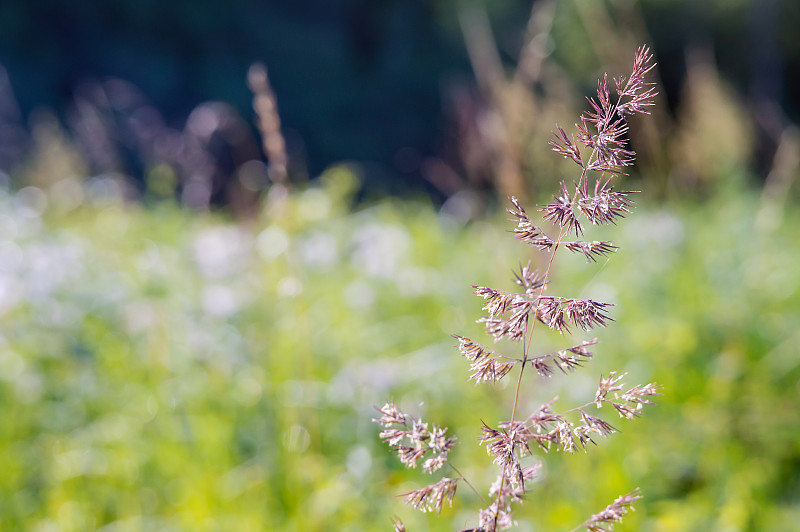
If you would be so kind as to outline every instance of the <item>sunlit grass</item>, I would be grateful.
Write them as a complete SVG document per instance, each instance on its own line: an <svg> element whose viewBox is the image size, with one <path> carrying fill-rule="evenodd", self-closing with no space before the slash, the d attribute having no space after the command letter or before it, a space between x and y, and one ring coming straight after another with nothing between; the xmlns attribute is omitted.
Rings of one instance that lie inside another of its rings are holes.
<svg viewBox="0 0 800 532"><path fill-rule="evenodd" d="M371 417L386 397L453 430L461 439L452 460L469 464L489 459L475 441L481 419L500 419L492 387L475 388L449 334L483 335L473 320L481 305L471 293L471 284L503 286L525 247L509 238L504 218L461 224L422 202L387 201L350 210L346 174L267 206L257 220L239 225L219 214L195 215L165 202L148 208L109 200L61 212L52 206L32 210L11 191L0 194L0 302L2 333L0 356L0 513L6 530L386 530L397 512L411 529L452 530L474 522L466 504L442 511L449 519L434 520L403 506L394 496L424 483L382 450ZM566 256L563 275L616 303L613 315L628 326L600 341L591 375L623 366L634 380L653 380L665 386L655 408L636 423L616 422L621 431L588 455L545 456L545 475L518 518L521 530L534 530L525 515L546 530L567 530L624 492L640 486L645 497L621 530L759 530L792 528L800 491L797 334L800 243L794 211L775 231L758 231L748 192L711 206L642 207L633 213L616 239L625 257L596 265ZM523 405L573 393L558 376L524 392ZM463 472L485 491L491 481L477 470ZM580 381L573 390L593 390Z"/></svg>

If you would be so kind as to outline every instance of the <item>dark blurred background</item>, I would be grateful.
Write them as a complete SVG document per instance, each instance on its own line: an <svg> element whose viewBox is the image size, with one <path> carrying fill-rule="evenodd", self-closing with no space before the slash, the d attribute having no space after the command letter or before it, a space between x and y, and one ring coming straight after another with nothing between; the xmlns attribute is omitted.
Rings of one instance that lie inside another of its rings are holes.
<svg viewBox="0 0 800 532"><path fill-rule="evenodd" d="M656 55L667 106L660 109L663 118L678 119L687 81L687 62L695 60L716 68L739 106L752 140L752 154L744 160L763 178L772 160L783 125L798 118L800 81L800 4L791 0L704 2L677 0L535 3L525 0L467 3L450 0L306 0L284 2L181 0L166 2L151 0L108 2L89 0L68 3L38 0L0 5L0 63L6 70L0 94L0 118L3 122L0 167L12 175L32 145L27 130L43 117L36 112L46 107L79 144L90 173L122 172L141 190L156 160L178 158L140 147L159 135L158 128L193 129L187 119L205 102L226 102L222 113L235 115L255 135L254 117L246 77L251 63L263 62L276 97L293 180L310 178L337 161L357 161L362 168L363 191L368 195L426 193L440 201L468 185L497 188L491 161L463 145L470 136L478 136L477 150L492 151L480 116L501 105L491 63L496 59L505 72L520 71L526 48L533 41L546 64L521 82L536 96L546 96L547 86L568 81L578 87L578 97L591 91L590 81L600 70L623 65L638 42L650 44ZM210 150L223 175L214 177L212 201L229 203L223 186L243 159L259 156L255 144L234 156L217 146ZM108 139L98 140L96 131L85 132L91 114L104 123ZM491 45L470 52L464 37L480 43L485 29L491 29ZM179 180L187 180L187 163L170 160ZM473 73L482 53L485 70ZM521 174L530 174L530 164L522 163ZM530 14L539 4L539 19Z"/></svg>

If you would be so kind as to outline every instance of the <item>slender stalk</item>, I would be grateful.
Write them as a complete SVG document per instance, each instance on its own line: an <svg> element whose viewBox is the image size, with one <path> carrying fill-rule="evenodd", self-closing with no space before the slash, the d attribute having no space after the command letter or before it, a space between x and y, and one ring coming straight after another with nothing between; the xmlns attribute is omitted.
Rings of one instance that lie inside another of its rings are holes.
<svg viewBox="0 0 800 532"><path fill-rule="evenodd" d="M521 385L522 377L528 358L532 341L533 332L536 325L535 315L527 335L528 337L524 348L522 366L516 384L514 401L512 409L511 422L513 423L515 419ZM562 241L566 229L563 225L560 229L559 234L549 259L546 272L542 281L542 285L539 291L538 298L540 300L547 284L556 253ZM577 200L577 191L582 183L586 182L587 169L584 167L573 200L573 205ZM596 156L597 150L596 147L592 152L590 159Z"/></svg>
<svg viewBox="0 0 800 532"><path fill-rule="evenodd" d="M522 378L526 364L528 360L533 333L536 323L535 315L527 334L527 338L525 347L523 353L522 363L515 389L514 403L512 407L511 422L515 421L516 412L518 404ZM546 286L554 259L556 253L563 237L564 229L563 227L560 232L548 262L548 266L539 292L538 299L542 297L544 290Z"/></svg>
<svg viewBox="0 0 800 532"><path fill-rule="evenodd" d="M458 474L460 479L464 481L481 500L483 504L489 504L486 500L482 495L456 467L451 462L447 464Z"/></svg>
<svg viewBox="0 0 800 532"><path fill-rule="evenodd" d="M535 315L526 334L527 338L523 352L523 358L515 389L514 399L510 421L513 425L516 417L516 413L519 401L519 396L523 374L528 360L533 334L536 324L536 318ZM537 299L541 299L547 284L556 253L564 237L566 230L566 226L561 226L558 237L553 248ZM572 203L576 204L578 191L581 185L586 183L587 170L584 166ZM499 513L499 504L495 511L493 528L496 530ZM502 474L499 493L501 493L506 480L505 468ZM597 147L592 152L589 161L597 155Z"/></svg>
<svg viewBox="0 0 800 532"><path fill-rule="evenodd" d="M529 329L526 333L527 339L524 349L522 362L516 384L511 416L510 420L512 424L515 420L523 374L528 360L533 333L536 323L535 317ZM562 227L555 245L549 259L548 266L537 298L541 298L547 283L556 252L563 238L564 228ZM499 514L499 503L495 510L493 527L496 531ZM506 472L504 467L501 479L499 493L501 493L506 481Z"/></svg>
<svg viewBox="0 0 800 532"><path fill-rule="evenodd" d="M576 532L581 529L585 527L586 527L587 523L589 523L589 520L585 520L585 521L575 527L568 532Z"/></svg>

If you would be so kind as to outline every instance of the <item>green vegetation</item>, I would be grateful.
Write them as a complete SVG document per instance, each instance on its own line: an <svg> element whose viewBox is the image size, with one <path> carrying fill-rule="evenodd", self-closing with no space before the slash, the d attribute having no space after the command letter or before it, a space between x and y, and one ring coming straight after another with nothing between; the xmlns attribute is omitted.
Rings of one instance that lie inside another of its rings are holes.
<svg viewBox="0 0 800 532"><path fill-rule="evenodd" d="M393 514L401 515L410 530L450 530L468 525L474 517L456 505L437 520L404 507L394 496L425 482L383 450L370 419L385 397L450 429L464 442L451 455L455 464L490 460L470 441L479 433L474 418L499 419L492 386L474 387L448 334L481 334L471 319L481 306L470 284L509 284L507 266L528 250L505 234L509 224L502 218L464 224L416 201L389 201L350 209L353 177L341 167L324 174L318 187L269 197L258 220L236 224L220 215L196 215L167 203L146 208L96 193L110 187L87 186L85 202L74 210L32 188L0 194L0 302L2 334L0 353L0 513L4 530L387 530ZM800 398L797 324L800 319L800 215L792 210L775 228L756 223L758 197L749 191L719 196L708 205L640 206L616 235L622 257L595 266L572 256L562 264L564 276L583 278L584 290L616 302L615 317L627 325L600 339L591 374L623 366L634 380L652 380L664 385L664 397L638 422L614 421L623 432L601 442L597 453L546 456L545 475L518 516L520 530L533 530L525 517L535 515L543 530L567 530L621 494L640 485L645 496L620 530L789 530L800 516ZM555 377L523 392L529 404L594 389L572 378ZM493 479L477 477L472 481L485 487Z"/></svg>

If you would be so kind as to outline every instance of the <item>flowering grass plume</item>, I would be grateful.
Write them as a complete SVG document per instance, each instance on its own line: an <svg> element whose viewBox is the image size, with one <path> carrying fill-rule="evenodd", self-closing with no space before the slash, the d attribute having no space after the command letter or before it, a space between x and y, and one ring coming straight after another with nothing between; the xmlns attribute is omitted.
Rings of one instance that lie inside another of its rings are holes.
<svg viewBox="0 0 800 532"><path fill-rule="evenodd" d="M623 518L629 511L633 511L633 502L642 498L638 489L637 489L630 493L619 497L600 512L592 516L582 524L575 528L572 532L576 532L584 527L590 532L612 532L614 523L621 522Z"/></svg>
<svg viewBox="0 0 800 532"><path fill-rule="evenodd" d="M458 352L469 361L469 379L478 384L493 383L516 372L516 384L509 419L493 426L483 421L479 440L499 470L486 498L446 459L456 440L445 436L446 430L412 419L390 403L379 409L381 417L374 420L385 427L380 435L407 467L416 467L421 460L424 472L433 473L448 463L457 476L443 478L429 486L404 494L404 502L422 511L440 511L445 501L451 504L458 484L462 481L484 501L485 507L478 512L475 531L494 532L512 527L514 504L521 504L542 463L523 468L523 457L538 452L586 450L598 440L618 430L595 412L606 404L622 418L635 419L661 388L653 383L629 387L622 381L627 374L614 371L600 378L592 401L559 412L554 409L557 397L526 415L517 413L524 374L533 372L541 378L573 373L593 358L597 339L570 343L555 352L533 354L533 331L539 323L567 338L574 330L588 331L612 323L612 303L546 294L559 248L584 256L589 264L618 250L612 241L583 240L587 225L615 224L631 211L633 191L615 190L611 182L636 160L627 143L628 117L634 114L647 114L657 92L645 76L656 66L647 46L636 52L631 75L614 79L615 97L611 96L607 75L598 84L596 98L589 98L590 109L581 116L572 135L557 125L551 145L554 151L576 163L581 171L572 183L562 182L552 202L538 207L542 218L556 227L551 233L535 222L517 198L511 197L508 212L516 226L510 231L519 240L546 254L544 272L532 269L530 261L514 273L515 292L475 285L475 294L483 299L483 315L478 321L495 341L506 339L519 343L520 354L506 356L466 337L456 336ZM641 496L638 489L623 496L572 530L611 531ZM395 529L404 526L396 518Z"/></svg>
<svg viewBox="0 0 800 532"><path fill-rule="evenodd" d="M383 415L373 421L381 424L385 428L378 436L397 453L399 459L406 467L415 468L420 460L427 458L423 461L422 468L425 473L433 473L442 467L447 461L448 452L455 444L455 438L446 438L447 427L443 429L433 425L431 429L421 419L415 420L406 415L391 402L377 410Z"/></svg>

